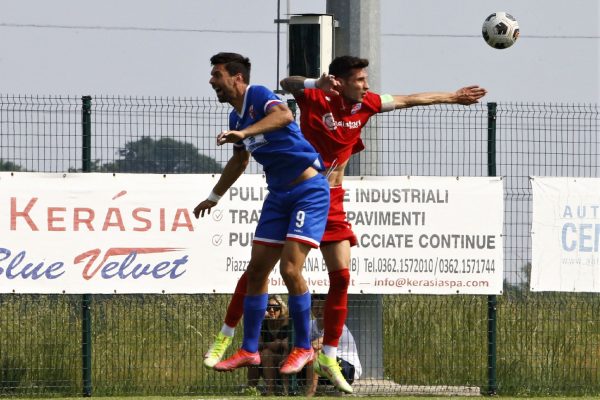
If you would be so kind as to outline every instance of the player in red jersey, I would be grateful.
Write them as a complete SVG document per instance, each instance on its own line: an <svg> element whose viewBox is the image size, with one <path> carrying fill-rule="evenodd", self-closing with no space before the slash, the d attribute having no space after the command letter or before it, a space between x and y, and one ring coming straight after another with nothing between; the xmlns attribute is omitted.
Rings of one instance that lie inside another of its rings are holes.
<svg viewBox="0 0 600 400"><path fill-rule="evenodd" d="M406 95L377 94L369 91L367 68L368 60L350 56L341 56L333 60L329 67L329 72L314 80L299 76L292 76L281 80L281 87L292 94L301 108L300 127L304 135L322 156L328 171L331 201L326 230L321 242L320 248L329 272L330 286L325 305L323 350L314 363L316 372L334 382L340 390L351 393L352 389L342 376L336 361L337 348L347 313L347 292L350 280L349 268L351 247L357 244L357 240L347 220L343 205L344 190L342 186L345 169L351 155L360 152L365 148L360 136L361 131L371 116L378 113L416 106L422 106L445 103L467 105L476 103L486 94L486 90L477 86L468 86L453 92L429 92ZM207 355L205 362L218 354L217 350L226 351L221 344L228 335L233 337L233 330L242 316L241 306L246 286L245 273L240 279L229 307L223 328Z"/></svg>

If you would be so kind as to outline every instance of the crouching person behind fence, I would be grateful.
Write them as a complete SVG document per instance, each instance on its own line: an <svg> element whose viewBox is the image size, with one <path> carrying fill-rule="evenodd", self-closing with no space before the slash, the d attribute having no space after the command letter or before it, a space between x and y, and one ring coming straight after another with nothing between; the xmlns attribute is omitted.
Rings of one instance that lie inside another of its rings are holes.
<svg viewBox="0 0 600 400"><path fill-rule="evenodd" d="M355 379L359 378L362 372L362 367L358 355L356 344L353 336L344 323L339 343L337 354L337 360L342 373L348 384L352 385ZM321 350L323 345L324 325L323 318L326 295L322 294L316 294L312 296L312 307L313 319L311 322L311 341L316 354ZM320 377L318 375L325 375L308 367L306 369L306 395L310 397L316 393L318 385L333 385L328 379ZM318 366L322 369L326 366Z"/></svg>
<svg viewBox="0 0 600 400"><path fill-rule="evenodd" d="M286 376L279 373L279 367L289 353L289 345L288 343L290 330L289 323L289 315L287 305L282 299L280 295L269 295L265 318L263 321L261 329L261 335L259 339L259 348L261 363L259 366L254 366L248 367L248 385L251 387L256 387L261 377L264 379L266 388L266 395L274 395L277 387L277 394L287 394L287 389L288 385Z"/></svg>

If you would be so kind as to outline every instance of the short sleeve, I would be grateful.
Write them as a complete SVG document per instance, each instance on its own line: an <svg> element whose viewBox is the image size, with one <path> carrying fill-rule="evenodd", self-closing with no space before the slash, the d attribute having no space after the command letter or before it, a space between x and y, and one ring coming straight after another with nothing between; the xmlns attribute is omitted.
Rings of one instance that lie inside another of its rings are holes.
<svg viewBox="0 0 600 400"><path fill-rule="evenodd" d="M307 89L305 88L302 92L302 94L294 97L297 103L300 107L303 107L309 103L317 100L317 95L322 91L319 89Z"/></svg>
<svg viewBox="0 0 600 400"><path fill-rule="evenodd" d="M382 96L378 94L369 91L363 99L363 110L367 111L372 115L382 112Z"/></svg>
<svg viewBox="0 0 600 400"><path fill-rule="evenodd" d="M282 104L283 102L277 95L267 88L263 86L252 86L252 102L256 108L261 110L265 116L269 108L273 107L275 105Z"/></svg>

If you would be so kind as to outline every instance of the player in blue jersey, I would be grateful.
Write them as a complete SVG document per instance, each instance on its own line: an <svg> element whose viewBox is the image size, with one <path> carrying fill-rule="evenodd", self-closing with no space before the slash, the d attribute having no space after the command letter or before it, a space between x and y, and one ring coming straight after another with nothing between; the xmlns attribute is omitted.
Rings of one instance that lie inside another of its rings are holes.
<svg viewBox="0 0 600 400"><path fill-rule="evenodd" d="M261 364L258 346L261 326L267 306L268 278L276 263L280 261L280 271L289 293L289 309L295 332L294 347L280 368L282 374L298 373L306 364L312 361L314 354L310 339L310 323L311 297L302 273L302 266L310 249L318 247L325 229L329 205L329 187L326 178L319 172L324 169L321 157L310 143L306 141L287 106L273 92L262 86L249 85L251 63L249 59L235 53L219 53L211 58L212 71L209 82L215 91L219 101L234 106L229 119L229 130L220 133L217 137L217 145L233 143L234 152L209 196L195 207L194 212L197 219L212 208L245 170L250 154L264 167L269 193L264 202L252 245L251 258L247 268L247 289L243 307L244 335L242 346L233 356L214 365L214 370L229 371L239 367Z"/></svg>

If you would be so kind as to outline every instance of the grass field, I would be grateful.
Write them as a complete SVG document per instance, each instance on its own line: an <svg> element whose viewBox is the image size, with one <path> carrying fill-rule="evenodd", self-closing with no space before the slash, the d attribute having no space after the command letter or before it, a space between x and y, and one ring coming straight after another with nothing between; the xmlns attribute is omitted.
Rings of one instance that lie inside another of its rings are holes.
<svg viewBox="0 0 600 400"><path fill-rule="evenodd" d="M101 400L192 400L211 399L215 400L228 399L247 399L247 396L243 397L198 396L184 397L163 397L151 396L149 397L102 397ZM438 397L411 396L393 397L377 397L369 396L368 400L391 400L395 399L408 400L473 400L473 397L462 397L458 396ZM593 397L529 397L538 400L593 400L591 399L597 400L599 397ZM55 400L90 400L90 397L69 397L67 398L52 398ZM513 400L522 399L525 397L511 397L495 396L494 399L505 400ZM269 400L281 400L283 397L261 397L262 399ZM318 399L339 399L339 397L318 397ZM42 400L41 398L39 399L28 399L31 400ZM343 396L346 397L354 397L352 396Z"/></svg>
<svg viewBox="0 0 600 400"><path fill-rule="evenodd" d="M200 362L203 351L219 328L229 296L197 296L175 295L133 296L94 296L92 317L93 337L92 387L94 397L135 395L162 396L142 399L166 398L187 393L198 393L196 397L177 397L181 399L223 398L236 395L246 380L243 371L230 374L216 374L203 368ZM587 396L600 393L600 297L577 294L513 294L499 297L498 313L497 358L498 393L516 396L537 396L558 395ZM451 386L471 386L485 389L487 382L487 304L484 296L385 296L383 302L383 377L400 385ZM79 296L4 295L0 300L0 397L35 396L49 398L82 393L81 348L81 322ZM242 336L238 333L233 348L239 346ZM370 305L362 302L360 306L371 310ZM223 393L220 397L208 396L215 393Z"/></svg>

